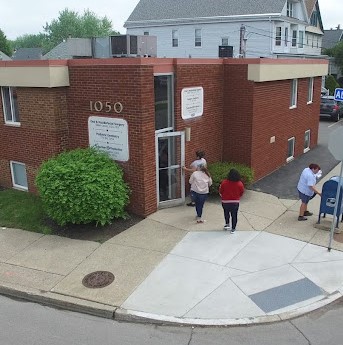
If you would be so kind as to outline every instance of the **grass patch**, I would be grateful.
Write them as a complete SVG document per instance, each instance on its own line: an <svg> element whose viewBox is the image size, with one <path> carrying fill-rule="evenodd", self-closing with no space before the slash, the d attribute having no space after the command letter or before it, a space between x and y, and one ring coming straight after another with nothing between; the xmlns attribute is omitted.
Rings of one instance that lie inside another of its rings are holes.
<svg viewBox="0 0 343 345"><path fill-rule="evenodd" d="M38 196L25 192L10 189L6 190L0 191L0 226L14 228L22 229L34 232L48 234L52 234L52 229L43 223L46 218L46 215L43 209L41 200Z"/></svg>

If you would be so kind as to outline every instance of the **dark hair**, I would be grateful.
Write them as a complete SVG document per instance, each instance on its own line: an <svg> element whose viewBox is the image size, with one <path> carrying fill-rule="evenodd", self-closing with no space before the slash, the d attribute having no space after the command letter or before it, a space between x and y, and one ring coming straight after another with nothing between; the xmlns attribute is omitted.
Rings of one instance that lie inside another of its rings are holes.
<svg viewBox="0 0 343 345"><path fill-rule="evenodd" d="M320 170L320 166L319 165L315 163L311 163L309 166L310 169L312 170L316 170L316 169Z"/></svg>
<svg viewBox="0 0 343 345"><path fill-rule="evenodd" d="M211 177L211 176L206 166L202 164L198 166L198 169L203 172L209 177Z"/></svg>
<svg viewBox="0 0 343 345"><path fill-rule="evenodd" d="M200 158L203 158L205 155L204 151L196 151L196 156Z"/></svg>
<svg viewBox="0 0 343 345"><path fill-rule="evenodd" d="M227 179L230 181L236 182L241 180L241 178L240 174L236 169L232 168L229 172L227 176Z"/></svg>

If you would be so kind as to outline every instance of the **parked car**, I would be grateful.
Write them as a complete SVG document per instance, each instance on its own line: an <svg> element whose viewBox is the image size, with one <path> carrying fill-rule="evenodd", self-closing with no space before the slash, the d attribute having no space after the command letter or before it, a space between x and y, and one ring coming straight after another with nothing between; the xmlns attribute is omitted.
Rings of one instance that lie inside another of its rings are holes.
<svg viewBox="0 0 343 345"><path fill-rule="evenodd" d="M335 121L339 121L343 116L343 102L335 100L333 96L323 96L321 97L320 110L320 117L323 118L328 118Z"/></svg>

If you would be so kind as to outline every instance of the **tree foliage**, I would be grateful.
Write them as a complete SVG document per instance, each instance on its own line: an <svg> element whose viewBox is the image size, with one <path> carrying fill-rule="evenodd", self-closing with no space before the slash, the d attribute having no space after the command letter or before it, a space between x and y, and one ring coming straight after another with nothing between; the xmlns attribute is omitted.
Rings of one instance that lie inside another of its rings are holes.
<svg viewBox="0 0 343 345"><path fill-rule="evenodd" d="M332 48L324 50L324 53L327 55L334 57L335 61L335 63L340 69L342 74L343 72L343 41L341 41Z"/></svg>
<svg viewBox="0 0 343 345"><path fill-rule="evenodd" d="M45 24L44 29L47 39L46 46L50 50L61 42L69 37L82 38L88 38L98 36L109 36L112 32L112 23L106 16L102 18L97 17L94 13L87 9L84 11L83 15L79 15L76 11L71 11L66 8L63 11L59 12L59 17Z"/></svg>
<svg viewBox="0 0 343 345"><path fill-rule="evenodd" d="M12 55L12 48L9 40L7 40L6 36L2 30L0 28L0 51L1 51L7 55L10 56Z"/></svg>
<svg viewBox="0 0 343 345"><path fill-rule="evenodd" d="M17 48L44 48L45 42L47 39L46 35L42 33L38 33L40 34L27 34L20 36L14 41L13 42L14 47Z"/></svg>
<svg viewBox="0 0 343 345"><path fill-rule="evenodd" d="M335 89L339 87L339 84L334 77L335 76L329 75L326 77L325 84L325 88L329 90L330 91L330 95L333 95L335 90Z"/></svg>
<svg viewBox="0 0 343 345"><path fill-rule="evenodd" d="M68 223L81 224L85 224L93 222L103 225L110 222L115 218L126 217L125 207L129 201L129 195L130 191L128 185L124 182L122 169L118 164L111 160L108 155L93 148L84 148L62 153L48 160L41 165L36 178L36 182L46 213L60 225L64 225Z"/></svg>
<svg viewBox="0 0 343 345"><path fill-rule="evenodd" d="M65 8L63 11L59 12L59 15L57 19L53 19L50 23L46 23L43 27L44 31L38 34L26 34L17 38L13 43L14 47L19 48L42 48L44 53L46 53L63 41L69 37L80 38L88 38L100 36L103 37L119 33L112 30L112 23L106 16L102 18L99 17L94 13L88 9L81 15L77 12Z"/></svg>

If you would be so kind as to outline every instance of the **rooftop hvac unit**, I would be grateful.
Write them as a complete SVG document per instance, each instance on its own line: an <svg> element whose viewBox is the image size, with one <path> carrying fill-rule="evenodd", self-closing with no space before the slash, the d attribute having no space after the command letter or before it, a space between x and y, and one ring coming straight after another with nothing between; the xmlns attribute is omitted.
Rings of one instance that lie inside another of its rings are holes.
<svg viewBox="0 0 343 345"><path fill-rule="evenodd" d="M110 37L111 47L111 53L113 57L137 57L142 56L157 57L157 37L155 36L141 35L143 36L133 35L117 35Z"/></svg>
<svg viewBox="0 0 343 345"><path fill-rule="evenodd" d="M233 46L219 46L219 57L222 58L229 57L233 57Z"/></svg>

